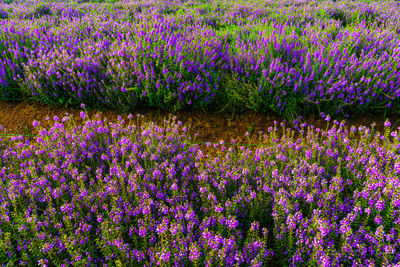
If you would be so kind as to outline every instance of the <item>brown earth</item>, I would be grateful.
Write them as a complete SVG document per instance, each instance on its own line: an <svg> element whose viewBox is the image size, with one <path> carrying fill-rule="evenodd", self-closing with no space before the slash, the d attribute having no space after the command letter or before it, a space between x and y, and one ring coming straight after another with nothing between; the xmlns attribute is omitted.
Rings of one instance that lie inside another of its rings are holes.
<svg viewBox="0 0 400 267"><path fill-rule="evenodd" d="M282 122L285 118L272 114L268 115L251 112L247 112L240 114L228 114L197 111L193 112L189 111L180 111L176 113L169 113L155 109L148 108L144 109L142 108L131 112L133 115L140 114L144 115L144 121L153 121L157 124L162 122L170 114L174 115L189 129L189 133L192 137L197 132L196 142L218 142L222 140L229 144L233 138L238 143L251 143L256 144L259 137L259 132L267 132L268 127L274 126L274 121ZM82 122L79 113L83 110L77 109L48 106L42 103L35 101L30 101L10 102L0 101L0 124L4 129L0 134L14 134L33 135L38 132L32 125L33 120L38 120L44 128L49 128L54 124L53 117L57 116L61 119L65 113L72 114L79 126ZM383 126L384 120L382 115L370 116L359 114L351 117L346 120L346 125L350 127L351 125L360 126L370 126L374 121L378 125L374 128L383 133ZM88 112L90 118L97 114L111 122L116 122L119 115L127 121L127 115L113 110L105 111L92 110ZM326 129L327 123L323 118L314 116L304 116L303 121L322 129ZM400 116L389 118L393 127L400 118ZM253 128L249 140L245 135L246 132L251 130L253 124ZM400 124L394 127L395 130ZM46 121L46 117L51 118Z"/></svg>

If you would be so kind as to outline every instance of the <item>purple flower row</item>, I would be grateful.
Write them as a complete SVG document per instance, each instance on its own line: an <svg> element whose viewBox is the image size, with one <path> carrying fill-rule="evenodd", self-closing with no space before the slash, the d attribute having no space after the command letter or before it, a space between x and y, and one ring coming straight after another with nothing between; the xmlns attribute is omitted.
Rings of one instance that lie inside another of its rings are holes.
<svg viewBox="0 0 400 267"><path fill-rule="evenodd" d="M131 108L138 104L146 104L167 108L225 106L258 110L269 110L288 115L309 112L318 108L326 113L376 111L387 110L396 114L400 109L399 97L400 75L397 67L399 54L399 13L398 4L385 2L368 4L355 2L344 4L330 2L282 1L254 1L245 5L232 2L213 1L207 4L184 1L166 2L162 1L108 4L84 3L80 4L64 3L0 5L1 9L9 15L0 21L0 91L4 95L9 95L18 89L21 94L36 97L48 103L58 104L68 103L75 105L84 102L94 107Z"/></svg>
<svg viewBox="0 0 400 267"><path fill-rule="evenodd" d="M281 127L271 127L260 141L261 147L254 150L244 147L225 146L223 142L213 145L220 157L213 158L203 153L196 144L192 144L186 128L170 117L161 125L139 123L142 117L136 118L137 126L120 118L116 124L95 118L91 121L84 112L80 112L85 124L76 128L72 117L54 118L54 127L44 130L36 121L32 124L38 128L38 137L32 141L17 137L0 141L0 244L3 251L1 261L13 264L52 264L57 265L80 264L165 265L171 266L204 265L238 265L260 266L279 262L284 265L297 266L315 265L322 266L382 265L389 266L399 264L400 182L399 131L390 132L390 122L385 123L385 133L376 133L367 127L349 128L335 120L331 129L327 131L295 122L298 139L294 138L295 131Z"/></svg>

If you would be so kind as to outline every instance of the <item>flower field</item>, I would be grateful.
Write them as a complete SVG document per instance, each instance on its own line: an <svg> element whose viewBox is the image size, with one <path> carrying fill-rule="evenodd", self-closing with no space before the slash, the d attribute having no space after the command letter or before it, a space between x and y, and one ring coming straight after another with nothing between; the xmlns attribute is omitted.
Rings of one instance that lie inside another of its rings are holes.
<svg viewBox="0 0 400 267"><path fill-rule="evenodd" d="M392 266L400 261L399 242L400 205L399 198L400 150L399 131L390 133L388 121L384 135L365 127L347 129L343 123L333 122L333 127L328 131L297 123L296 130L301 136L293 139L294 131L280 126L271 127L260 142L264 146L253 151L243 146L235 148L220 144L213 147L218 150L218 156L210 157L188 142L187 129L171 118L162 125L146 124L138 128L121 119L116 124L97 119L89 120L83 111L80 116L86 120L83 126L75 127L71 117L54 118L54 126L48 130L41 128L35 142L26 141L21 136L0 142L1 213L0 236L1 262L41 264L101 264L187 266L219 265L244 266L290 265L295 266L352 266Z"/></svg>
<svg viewBox="0 0 400 267"><path fill-rule="evenodd" d="M0 5L0 99L35 99L47 105L81 108L79 125L72 115L54 116L51 127L46 128L36 120L31 123L38 135L34 138L0 136L0 266L347 266L398 266L400 261L400 128L385 119L382 132L375 129L376 124L357 127L336 120L336 116L363 113L400 114L400 4L392 1L313 1L291 0L265 1L156 1L53 2L3 1ZM257 147L250 148L221 141L217 144L207 143L205 149L194 142L188 128L171 115L159 124L142 121L143 116L119 117L115 124L97 115L89 118L87 109L113 109L127 113L139 107L149 107L177 111L186 109L242 112L246 110L281 115L290 120L289 124L276 122L259 138ZM320 114L326 122L326 129L301 121L299 115Z"/></svg>
<svg viewBox="0 0 400 267"><path fill-rule="evenodd" d="M254 110L262 112L275 112L293 120L296 116L309 113L346 114L354 112L382 112L398 114L400 110L399 35L399 4L395 2L368 3L354 2L325 2L294 0L266 1L211 1L207 3L183 0L176 2L163 1L100 3L72 3L0 4L0 97L31 97L53 105L68 105L78 107L81 102L92 108L108 107L126 111L140 104L177 110L187 107L223 110Z"/></svg>

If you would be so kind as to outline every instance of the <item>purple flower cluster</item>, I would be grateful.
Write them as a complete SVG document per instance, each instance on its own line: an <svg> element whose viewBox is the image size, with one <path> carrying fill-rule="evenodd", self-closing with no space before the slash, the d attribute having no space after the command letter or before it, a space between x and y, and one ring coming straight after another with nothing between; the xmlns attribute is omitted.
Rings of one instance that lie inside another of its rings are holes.
<svg viewBox="0 0 400 267"><path fill-rule="evenodd" d="M326 131L303 124L296 126L299 138L294 138L295 130L271 128L261 141L264 146L253 150L243 147L226 149L225 144L214 145L222 156L213 158L203 154L197 145L191 144L185 128L173 118L165 120L164 125L146 124L139 127L120 119L115 124L96 118L91 121L83 111L84 126L75 127L71 117L53 118L54 126L48 130L33 122L40 135L32 141L17 137L0 141L0 246L4 252L0 256L0 261L15 264L50 264L65 266L71 264L113 264L119 261L123 265L141 264L185 266L189 264L237 266L241 264L259 266L278 261L285 265L296 266L308 265L327 266L375 265L393 266L400 263L400 242L398 225L400 221L400 142L397 131L391 133L388 126L384 134L374 132L368 127L349 128L335 120L331 129Z"/></svg>
<svg viewBox="0 0 400 267"><path fill-rule="evenodd" d="M7 11L0 8L0 19L7 19L8 17L8 12Z"/></svg>
<svg viewBox="0 0 400 267"><path fill-rule="evenodd" d="M289 116L319 110L330 114L342 112L387 111L395 113L400 111L400 74L398 69L400 22L399 3L375 3L308 1L254 1L245 5L230 1L215 1L205 4L195 1L176 1L168 2L159 0L148 2L119 2L114 4L94 3L0 4L0 9L10 11L7 18L0 20L0 93L7 95L18 93L37 98L47 103L77 105L83 101L93 107L105 106L120 109L130 109L140 104L179 109L190 106L262 110L270 110Z"/></svg>

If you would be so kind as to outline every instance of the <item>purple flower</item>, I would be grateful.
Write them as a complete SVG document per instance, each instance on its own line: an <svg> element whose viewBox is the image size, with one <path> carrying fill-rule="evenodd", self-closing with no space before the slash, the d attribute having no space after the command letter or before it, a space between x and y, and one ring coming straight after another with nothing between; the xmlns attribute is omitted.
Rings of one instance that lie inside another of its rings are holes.
<svg viewBox="0 0 400 267"><path fill-rule="evenodd" d="M374 220L375 223L379 225L382 223L382 216L378 215L377 214Z"/></svg>
<svg viewBox="0 0 400 267"><path fill-rule="evenodd" d="M48 265L46 264L50 262L46 259L40 259L39 261L38 259L38 264L41 266L45 267Z"/></svg>
<svg viewBox="0 0 400 267"><path fill-rule="evenodd" d="M328 121L329 122L331 118L330 115L328 115L325 117L325 121Z"/></svg>
<svg viewBox="0 0 400 267"><path fill-rule="evenodd" d="M144 226L140 226L139 229L139 236L143 237L146 236L147 232L145 227Z"/></svg>
<svg viewBox="0 0 400 267"><path fill-rule="evenodd" d="M189 256L189 260L192 262L198 259L199 259L200 255L200 253L196 246L197 245L192 244L190 248Z"/></svg>
<svg viewBox="0 0 400 267"><path fill-rule="evenodd" d="M394 166L394 167L398 174L400 174L400 162L396 162Z"/></svg>
<svg viewBox="0 0 400 267"><path fill-rule="evenodd" d="M80 116L82 119L86 119L87 118L86 113L82 111L81 113L80 111Z"/></svg>
<svg viewBox="0 0 400 267"><path fill-rule="evenodd" d="M256 231L258 231L259 227L259 223L257 222L252 222L251 225L251 230Z"/></svg>
<svg viewBox="0 0 400 267"><path fill-rule="evenodd" d="M161 255L161 257L164 263L165 262L169 262L170 256L170 251L165 252L163 251Z"/></svg>
<svg viewBox="0 0 400 267"><path fill-rule="evenodd" d="M236 228L239 224L239 223L233 216L229 215L229 216L225 223L228 227L232 229L236 229Z"/></svg>
<svg viewBox="0 0 400 267"><path fill-rule="evenodd" d="M378 212L381 212L385 207L385 201L381 199L380 199L376 202L375 206Z"/></svg>

